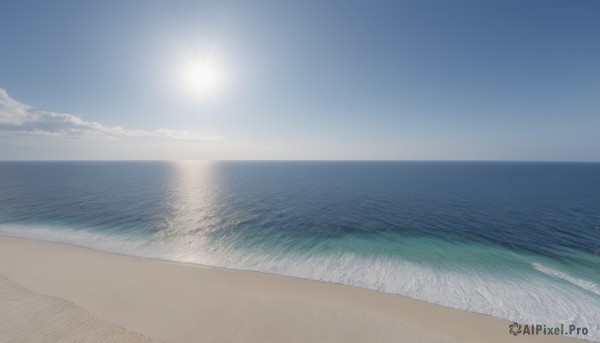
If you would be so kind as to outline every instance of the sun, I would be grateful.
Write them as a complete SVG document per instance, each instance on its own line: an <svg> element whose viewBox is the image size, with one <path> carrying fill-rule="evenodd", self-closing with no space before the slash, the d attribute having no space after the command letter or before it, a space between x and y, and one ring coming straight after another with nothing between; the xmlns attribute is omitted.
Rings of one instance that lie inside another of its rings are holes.
<svg viewBox="0 0 600 343"><path fill-rule="evenodd" d="M215 92L220 87L223 80L223 77L218 67L212 63L202 62L196 62L186 66L183 75L184 87L192 92L209 93Z"/></svg>
<svg viewBox="0 0 600 343"><path fill-rule="evenodd" d="M213 57L199 58L188 59L181 67L179 73L179 81L184 91L189 94L196 97L208 97L213 98L223 90L227 83L228 73L223 62Z"/></svg>

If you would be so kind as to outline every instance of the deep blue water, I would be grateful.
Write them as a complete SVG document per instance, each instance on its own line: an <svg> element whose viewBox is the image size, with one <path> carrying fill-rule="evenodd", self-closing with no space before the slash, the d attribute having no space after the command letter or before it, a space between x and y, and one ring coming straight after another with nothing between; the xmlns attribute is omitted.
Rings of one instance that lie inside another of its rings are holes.
<svg viewBox="0 0 600 343"><path fill-rule="evenodd" d="M314 162L0 162L0 234L68 243L118 253L289 275L374 289L526 323L573 324L590 328L588 339L600 340L600 163L453 162Z"/></svg>

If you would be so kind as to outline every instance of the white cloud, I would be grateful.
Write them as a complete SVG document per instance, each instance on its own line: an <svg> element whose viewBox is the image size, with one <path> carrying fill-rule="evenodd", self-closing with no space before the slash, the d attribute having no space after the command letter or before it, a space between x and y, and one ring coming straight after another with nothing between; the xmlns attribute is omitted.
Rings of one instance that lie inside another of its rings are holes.
<svg viewBox="0 0 600 343"><path fill-rule="evenodd" d="M181 141L207 141L222 140L223 136L215 135L208 135L179 130L173 130L161 128L154 130L128 129L117 126L105 126L97 122L87 121L77 116L69 114L34 110L29 106L12 99L4 89L0 88L0 132L5 132L21 134L49 136L85 136L127 138L145 138Z"/></svg>

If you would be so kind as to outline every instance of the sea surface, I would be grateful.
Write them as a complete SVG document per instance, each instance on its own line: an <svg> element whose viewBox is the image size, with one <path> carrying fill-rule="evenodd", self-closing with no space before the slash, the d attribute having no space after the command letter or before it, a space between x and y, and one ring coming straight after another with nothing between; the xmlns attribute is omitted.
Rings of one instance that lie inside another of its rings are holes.
<svg viewBox="0 0 600 343"><path fill-rule="evenodd" d="M490 162L201 162L0 162L0 235L66 243L116 253L237 269L259 271L349 285L398 294L459 309L487 314L525 324L572 325L589 328L585 339L600 341L600 163Z"/></svg>

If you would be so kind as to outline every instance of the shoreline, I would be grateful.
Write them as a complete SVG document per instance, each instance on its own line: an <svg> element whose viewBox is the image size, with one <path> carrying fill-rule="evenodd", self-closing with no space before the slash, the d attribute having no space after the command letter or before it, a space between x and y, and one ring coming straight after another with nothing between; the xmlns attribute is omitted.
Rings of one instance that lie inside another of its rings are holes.
<svg viewBox="0 0 600 343"><path fill-rule="evenodd" d="M205 341L210 342L396 342L400 341L431 342L585 342L568 336L513 336L508 331L509 321L482 314L460 310L397 295L344 285L253 271L229 269L109 253L72 245L0 236L0 294L10 295L0 299L23 299L22 304L51 304L73 314L68 318L85 318L90 321L91 332L115 332L120 341L141 341L154 339L167 342ZM0 339L3 332L19 335L5 318L0 324ZM22 335L33 334L39 328L21 325ZM43 312L41 318L29 319L33 326L44 321ZM64 327L64 321L53 324ZM74 334L66 330L63 335ZM25 317L29 311L21 311ZM89 319L82 313L89 313Z"/></svg>

